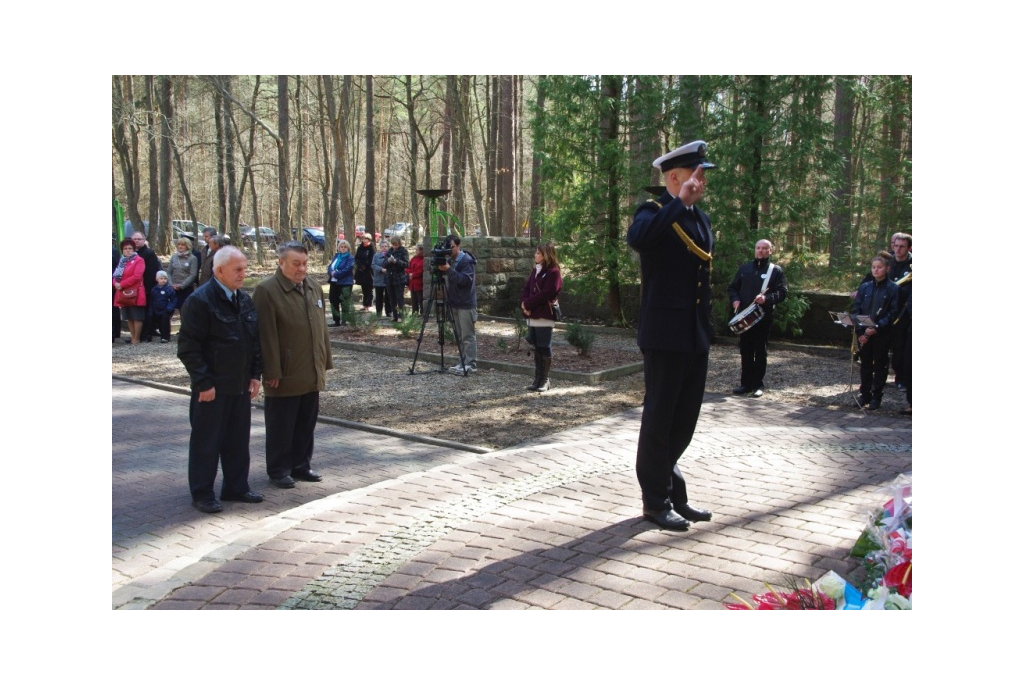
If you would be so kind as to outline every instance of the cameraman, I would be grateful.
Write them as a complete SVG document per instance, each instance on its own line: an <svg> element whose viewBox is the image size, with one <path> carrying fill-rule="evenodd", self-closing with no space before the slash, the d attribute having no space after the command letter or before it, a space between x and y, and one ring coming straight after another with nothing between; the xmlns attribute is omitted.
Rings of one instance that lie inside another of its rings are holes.
<svg viewBox="0 0 1024 685"><path fill-rule="evenodd" d="M447 274L447 298L454 316L455 332L461 342L463 357L462 362L451 369L455 373L476 372L477 350L476 346L475 323L477 319L477 300L475 284L475 258L470 252L461 250L461 240L459 235L448 235L446 241L451 247L451 257L449 262L437 266L438 270Z"/></svg>

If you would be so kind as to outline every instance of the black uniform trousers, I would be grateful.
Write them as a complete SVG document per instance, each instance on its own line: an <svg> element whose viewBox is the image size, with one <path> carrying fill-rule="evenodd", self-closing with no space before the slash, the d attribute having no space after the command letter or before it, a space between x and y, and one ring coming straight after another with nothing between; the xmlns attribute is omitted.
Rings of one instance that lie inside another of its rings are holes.
<svg viewBox="0 0 1024 685"><path fill-rule="evenodd" d="M709 357L709 352L687 353L658 350L644 350L645 396L638 445L636 469L645 509L664 510L672 506L679 506L687 502L685 481L676 464L691 441L699 415L704 393Z"/></svg>
<svg viewBox="0 0 1024 685"><path fill-rule="evenodd" d="M741 355L741 376L740 385L751 391L762 388L767 366L767 345L772 321L769 313L759 322L739 336L739 344Z"/></svg>
<svg viewBox="0 0 1024 685"><path fill-rule="evenodd" d="M266 452L267 472L271 478L281 478L285 476L302 474L309 471L314 445L314 433L319 411L319 392L315 391L301 395L282 397L265 397Z"/></svg>
<svg viewBox="0 0 1024 685"><path fill-rule="evenodd" d="M219 462L223 473L221 496L241 495L249 491L248 476L250 461L249 445L251 417L251 402L248 392L238 394L216 393L213 402L198 402L199 391L192 390L189 412L191 435L189 444L188 477L193 501L205 502L214 499L214 486Z"/></svg>
<svg viewBox="0 0 1024 685"><path fill-rule="evenodd" d="M890 336L887 332L880 332L869 338L868 342L863 345L860 350L861 376L860 395L881 402L884 387L888 376Z"/></svg>
<svg viewBox="0 0 1024 685"><path fill-rule="evenodd" d="M906 377L907 373L905 368L906 344L908 333L908 324L903 319L893 323L891 334L891 364L894 375L894 382L898 384L902 383L906 384Z"/></svg>

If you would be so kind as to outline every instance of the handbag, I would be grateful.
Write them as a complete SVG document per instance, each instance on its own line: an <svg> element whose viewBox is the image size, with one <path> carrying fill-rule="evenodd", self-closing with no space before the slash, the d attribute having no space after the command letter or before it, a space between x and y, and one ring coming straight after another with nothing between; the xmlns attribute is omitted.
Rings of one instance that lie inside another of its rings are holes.
<svg viewBox="0 0 1024 685"><path fill-rule="evenodd" d="M563 319L562 311L561 310L557 299L550 303L551 308L553 313L553 320L557 322Z"/></svg>
<svg viewBox="0 0 1024 685"><path fill-rule="evenodd" d="M118 290L115 299L117 306L126 307L137 306L138 289L134 288L129 288Z"/></svg>

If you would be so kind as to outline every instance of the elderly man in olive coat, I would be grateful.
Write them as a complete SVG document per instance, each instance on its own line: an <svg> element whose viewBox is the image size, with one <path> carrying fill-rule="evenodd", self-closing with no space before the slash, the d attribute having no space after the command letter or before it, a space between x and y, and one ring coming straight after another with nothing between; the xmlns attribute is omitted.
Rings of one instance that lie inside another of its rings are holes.
<svg viewBox="0 0 1024 685"><path fill-rule="evenodd" d="M271 483L280 488L294 488L296 480L315 482L322 480L322 476L311 468L315 428L319 411L319 392L326 388L326 370L334 368L326 323L322 286L307 275L308 251L301 243L292 241L278 247L279 269L255 287L253 298L257 312L264 366L263 379L265 398L266 450L267 470Z"/></svg>

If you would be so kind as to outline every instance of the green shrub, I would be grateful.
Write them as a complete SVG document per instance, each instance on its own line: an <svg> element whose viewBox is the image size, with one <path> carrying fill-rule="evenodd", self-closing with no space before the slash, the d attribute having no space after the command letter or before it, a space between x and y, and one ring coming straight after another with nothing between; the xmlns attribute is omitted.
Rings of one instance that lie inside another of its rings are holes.
<svg viewBox="0 0 1024 685"><path fill-rule="evenodd" d="M411 313L403 317L401 321L394 323L393 327L398 331L400 337L407 338L418 337L423 321L418 313Z"/></svg>
<svg viewBox="0 0 1024 685"><path fill-rule="evenodd" d="M353 312L352 327L356 330L368 333L375 333L379 327L379 321L374 312Z"/></svg>
<svg viewBox="0 0 1024 685"><path fill-rule="evenodd" d="M582 325L575 322L567 324L565 332L566 341L575 348L580 356L589 357L591 349L595 339L595 334L588 330L584 329Z"/></svg>
<svg viewBox="0 0 1024 685"><path fill-rule="evenodd" d="M522 307L516 306L513 311L513 322L516 335L516 351L519 351L521 344L528 332L529 327L521 308Z"/></svg>

